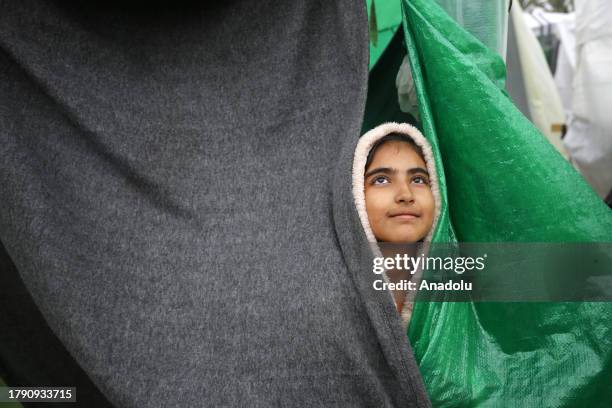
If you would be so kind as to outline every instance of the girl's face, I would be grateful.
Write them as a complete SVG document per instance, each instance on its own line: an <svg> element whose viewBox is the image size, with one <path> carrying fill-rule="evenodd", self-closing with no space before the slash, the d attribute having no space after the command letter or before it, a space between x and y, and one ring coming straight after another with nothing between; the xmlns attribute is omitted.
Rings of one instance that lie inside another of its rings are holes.
<svg viewBox="0 0 612 408"><path fill-rule="evenodd" d="M378 147L369 166L365 171L365 193L366 209L370 225L377 240L385 242L400 243L414 243L425 238L432 227L435 208L435 202L430 186L429 174L426 169L426 164L412 146L405 142L399 141L389 141Z"/></svg>

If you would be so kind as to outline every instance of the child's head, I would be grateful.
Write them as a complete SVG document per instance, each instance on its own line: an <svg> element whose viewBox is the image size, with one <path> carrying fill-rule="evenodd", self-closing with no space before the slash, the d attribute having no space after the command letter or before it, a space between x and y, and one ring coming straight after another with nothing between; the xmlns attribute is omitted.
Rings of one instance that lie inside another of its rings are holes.
<svg viewBox="0 0 612 408"><path fill-rule="evenodd" d="M424 239L432 228L435 210L435 201L430 186L429 173L421 149L407 136L400 134L392 133L382 138L375 143L369 153L365 168L364 186L367 216L374 235L378 241L398 243L414 243Z"/></svg>

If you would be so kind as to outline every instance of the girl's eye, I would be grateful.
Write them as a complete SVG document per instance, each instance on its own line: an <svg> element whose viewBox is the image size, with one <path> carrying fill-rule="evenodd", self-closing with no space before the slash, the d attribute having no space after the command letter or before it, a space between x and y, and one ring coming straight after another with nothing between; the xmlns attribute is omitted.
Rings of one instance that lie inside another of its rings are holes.
<svg viewBox="0 0 612 408"><path fill-rule="evenodd" d="M428 184L428 180L423 176L415 176L412 180L413 183L418 184Z"/></svg>
<svg viewBox="0 0 612 408"><path fill-rule="evenodd" d="M376 177L372 179L372 184L375 185L385 184L389 182L388 178L384 176L376 176Z"/></svg>

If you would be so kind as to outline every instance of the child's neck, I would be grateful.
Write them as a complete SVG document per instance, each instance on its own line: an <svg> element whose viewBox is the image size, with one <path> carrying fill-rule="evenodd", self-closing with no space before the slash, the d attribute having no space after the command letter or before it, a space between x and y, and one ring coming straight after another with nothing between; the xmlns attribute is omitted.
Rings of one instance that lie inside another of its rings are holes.
<svg viewBox="0 0 612 408"><path fill-rule="evenodd" d="M402 259L405 256L412 257L416 256L418 247L417 244L407 244L403 245L397 244L382 244L381 249L382 255L386 258L395 258L399 255ZM402 269L394 268L386 271L386 274L389 281L393 283L397 283L403 280L409 280L414 276L409 269L400 268ZM406 297L406 290L393 290L392 292L395 302L396 308L400 314L401 313Z"/></svg>

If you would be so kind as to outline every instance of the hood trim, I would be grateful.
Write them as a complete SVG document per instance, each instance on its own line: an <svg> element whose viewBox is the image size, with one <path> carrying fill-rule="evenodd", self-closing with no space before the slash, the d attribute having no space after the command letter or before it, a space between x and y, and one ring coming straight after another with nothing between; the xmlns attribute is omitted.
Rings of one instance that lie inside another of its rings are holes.
<svg viewBox="0 0 612 408"><path fill-rule="evenodd" d="M352 173L352 186L353 196L362 226L370 243L376 243L377 241L371 228L367 215L365 200L364 181L364 172L368 155L373 145L380 139L391 133L398 133L403 134L411 138L422 150L426 163L427 169L430 175L430 186L435 202L435 211L432 227L425 239L426 242L430 242L439 219L441 208L441 198L438 179L433 152L431 145L417 128L407 123L401 123L391 122L377 126L363 135L360 139L355 149Z"/></svg>

